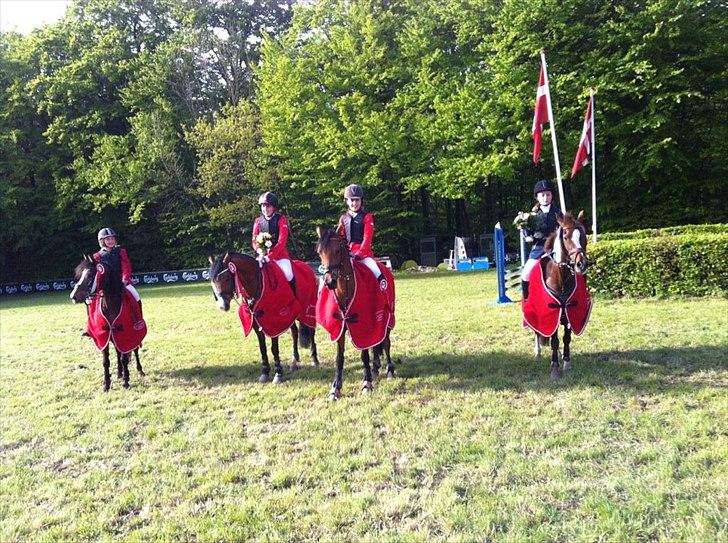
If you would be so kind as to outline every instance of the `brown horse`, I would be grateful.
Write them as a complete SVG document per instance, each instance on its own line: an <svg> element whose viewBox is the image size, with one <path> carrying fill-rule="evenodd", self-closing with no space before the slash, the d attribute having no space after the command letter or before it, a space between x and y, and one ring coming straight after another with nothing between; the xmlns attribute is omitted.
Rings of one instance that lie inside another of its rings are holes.
<svg viewBox="0 0 728 543"><path fill-rule="evenodd" d="M318 238L317 251L320 257L324 273L324 287L334 291L339 308L346 308L353 299L355 286L354 279L354 273L349 255L346 239L333 231L317 227ZM384 351L387 361L387 378L395 377L395 368L390 355L390 332L387 328L384 340L373 348L374 367L372 371L368 349L361 349L361 357L364 373L361 391L366 394L373 390L373 375L378 377L381 366L381 356ZM346 335L346 329L344 329L337 340L337 352L335 377L329 395L329 400L334 401L340 399L343 380L343 370ZM344 328L348 326L345 317L342 317Z"/></svg>
<svg viewBox="0 0 728 543"><path fill-rule="evenodd" d="M584 276L589 265L587 255L587 236L583 221L583 211L580 211L576 219L568 212L558 219L559 228L549 236L544 245L546 255L540 262L546 287L557 300L559 304L548 304L552 309L558 305L562 308L559 323L564 326L562 366L559 360L559 345L558 328L549 338L536 333L536 356L541 356L541 345L551 345L551 379L556 380L563 378L563 371L570 370L570 346L572 329L565 310L575 302L569 302L569 298L575 291L578 274Z"/></svg>
<svg viewBox="0 0 728 543"><path fill-rule="evenodd" d="M110 267L102 263L96 263L91 256L86 255L75 269L75 277L76 283L70 295L70 299L74 304L84 302L98 296L101 296L101 311L108 322L113 323L121 310L123 287L120 275L112 271ZM123 353L114 345L117 355L117 377L123 378L123 388L129 388L129 353ZM104 384L104 392L108 391L111 385L109 347L114 342L110 340L103 350ZM139 357L138 348L133 350L136 361L136 368L141 376L145 375ZM98 266L104 266L104 273L100 274L101 284L95 284L97 276L96 271Z"/></svg>
<svg viewBox="0 0 728 543"><path fill-rule="evenodd" d="M258 260L248 255L234 252L228 252L222 257L216 258L209 256L210 267L209 274L214 297L220 309L224 311L229 311L231 300L239 296L243 298L242 302L253 308L261 296L263 288L263 278ZM317 347L315 341L315 329L299 321L300 325L300 335L298 326L294 322L290 328L293 341L293 355L291 363L291 371L298 371L300 359L298 347L310 348L312 366L318 366ZM262 370L258 382L263 383L268 382L270 377L270 365L267 351L266 336L253 317L254 321L253 328L258 340L262 364ZM280 358L278 337L272 337L271 342L271 352L274 359L275 371L273 383L278 384L283 382L283 369ZM238 277L247 297L236 290L235 273ZM234 272L230 270L230 263L234 264Z"/></svg>

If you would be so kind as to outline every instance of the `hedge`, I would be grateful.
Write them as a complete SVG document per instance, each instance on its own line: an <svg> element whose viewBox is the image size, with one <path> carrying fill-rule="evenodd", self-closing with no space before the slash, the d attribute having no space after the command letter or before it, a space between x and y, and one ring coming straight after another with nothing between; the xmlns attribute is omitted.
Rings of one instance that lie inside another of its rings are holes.
<svg viewBox="0 0 728 543"><path fill-rule="evenodd" d="M625 296L641 297L658 295L705 295L728 292L728 232L711 234L685 234L621 240L600 240L595 244L589 245L588 254L590 265L588 273L588 283L591 291L614 297Z"/></svg>
<svg viewBox="0 0 728 543"><path fill-rule="evenodd" d="M666 227L657 229L646 229L627 232L615 232L599 234L598 241L608 241L630 239L638 239L689 234L728 234L728 224L722 223L710 224L688 225Z"/></svg>

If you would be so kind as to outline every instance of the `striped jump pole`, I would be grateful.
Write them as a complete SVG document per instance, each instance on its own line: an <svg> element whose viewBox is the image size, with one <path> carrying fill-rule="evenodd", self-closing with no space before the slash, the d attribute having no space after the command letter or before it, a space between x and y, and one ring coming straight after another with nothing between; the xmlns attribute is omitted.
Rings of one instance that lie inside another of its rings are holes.
<svg viewBox="0 0 728 543"><path fill-rule="evenodd" d="M506 264L506 255L504 233L500 223L497 223L494 228L494 248L496 264L496 272L498 292L497 304L509 303L513 301L507 296L507 289L521 288L521 280L520 276L525 260L525 239L522 231L520 235L520 255L521 265L514 269L507 269Z"/></svg>

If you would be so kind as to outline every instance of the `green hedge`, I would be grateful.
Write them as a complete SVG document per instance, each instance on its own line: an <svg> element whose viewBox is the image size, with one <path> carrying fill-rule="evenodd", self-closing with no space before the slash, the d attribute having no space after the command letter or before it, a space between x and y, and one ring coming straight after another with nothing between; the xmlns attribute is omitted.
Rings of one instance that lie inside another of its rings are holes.
<svg viewBox="0 0 728 543"><path fill-rule="evenodd" d="M627 232L615 232L599 234L598 241L606 241L632 239L639 239L690 234L728 234L728 224L721 223L715 224L685 225L668 227L656 229L646 229Z"/></svg>
<svg viewBox="0 0 728 543"><path fill-rule="evenodd" d="M588 284L592 292L613 296L629 296L640 297L658 295L703 295L728 292L728 233L710 234L688 234L623 240L602 240L589 246L590 267L588 273Z"/></svg>

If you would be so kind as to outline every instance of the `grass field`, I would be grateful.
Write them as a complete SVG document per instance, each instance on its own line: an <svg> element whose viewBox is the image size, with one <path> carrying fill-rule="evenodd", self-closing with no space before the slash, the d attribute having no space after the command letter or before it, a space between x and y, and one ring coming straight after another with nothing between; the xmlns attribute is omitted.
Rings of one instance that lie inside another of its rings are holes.
<svg viewBox="0 0 728 543"><path fill-rule="evenodd" d="M2 408L0 455L0 540L184 540L491 541L728 541L728 305L725 298L666 300L597 300L586 334L572 342L572 370L560 384L549 381L548 359L534 360L531 337L521 329L518 305L495 306L495 273L398 275L398 324L392 336L394 356L402 359L397 380L380 380L371 396L360 395L361 370L356 351L348 349L343 398L334 404L325 401L333 372L334 347L319 329L321 368L305 367L279 386L258 384L259 363L255 338L244 340L236 316L216 309L207 283L140 289L150 330L142 355L147 377L140 379L132 368L131 388L125 391L114 374L111 392L103 394L101 360L88 338L79 337L86 313L60 293L0 299L0 336ZM290 338L284 338L281 351L290 358Z"/></svg>

